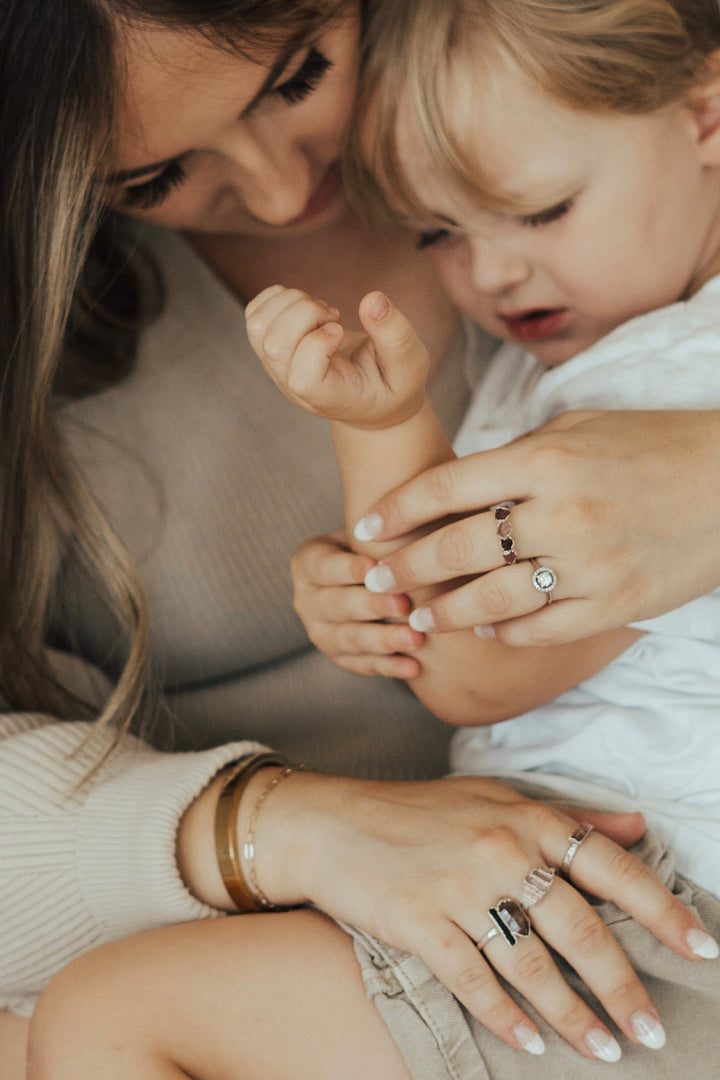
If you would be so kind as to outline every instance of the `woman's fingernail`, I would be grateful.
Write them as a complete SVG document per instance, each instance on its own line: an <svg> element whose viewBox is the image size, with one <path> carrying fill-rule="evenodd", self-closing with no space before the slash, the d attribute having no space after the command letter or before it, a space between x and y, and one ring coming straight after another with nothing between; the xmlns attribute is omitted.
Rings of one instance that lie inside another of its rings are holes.
<svg viewBox="0 0 720 1080"><path fill-rule="evenodd" d="M321 327L322 331L328 336L335 338L343 334L342 327L336 322L328 322Z"/></svg>
<svg viewBox="0 0 720 1080"><path fill-rule="evenodd" d="M435 625L435 621L430 608L426 607L415 608L410 615L408 621L410 626L416 631L423 632L434 629Z"/></svg>
<svg viewBox="0 0 720 1080"><path fill-rule="evenodd" d="M689 946L694 955L704 959L716 959L720 953L720 949L717 942L706 932L696 928L692 928L687 934L686 939Z"/></svg>
<svg viewBox="0 0 720 1080"><path fill-rule="evenodd" d="M369 513L358 521L353 531L355 538L360 541L371 541L377 538L383 527L383 520L380 514L376 513Z"/></svg>
<svg viewBox="0 0 720 1080"><path fill-rule="evenodd" d="M392 592L396 588L394 575L388 566L383 563L379 563L367 573L364 579L364 584L369 591L376 593Z"/></svg>
<svg viewBox="0 0 720 1080"><path fill-rule="evenodd" d="M475 635L482 639L491 639L496 637L496 633L494 627L491 625L478 625L473 628Z"/></svg>
<svg viewBox="0 0 720 1080"><path fill-rule="evenodd" d="M602 1061L610 1063L614 1063L620 1060L622 1055L621 1047L613 1037L607 1032L601 1029L597 1028L586 1032L585 1041L588 1047L595 1058Z"/></svg>
<svg viewBox="0 0 720 1080"><path fill-rule="evenodd" d="M521 1048L525 1051L536 1056L542 1055L545 1051L545 1045L541 1035L537 1031L526 1024L518 1024L511 1030Z"/></svg>
<svg viewBox="0 0 720 1080"><path fill-rule="evenodd" d="M660 1049L665 1045L666 1039L665 1031L659 1020L647 1012L639 1011L632 1017L631 1024L634 1033L638 1040L645 1046L652 1049Z"/></svg>
<svg viewBox="0 0 720 1080"><path fill-rule="evenodd" d="M389 310L389 302L386 296L381 293L377 293L373 299L370 309L370 314L373 319L378 321L385 317Z"/></svg>

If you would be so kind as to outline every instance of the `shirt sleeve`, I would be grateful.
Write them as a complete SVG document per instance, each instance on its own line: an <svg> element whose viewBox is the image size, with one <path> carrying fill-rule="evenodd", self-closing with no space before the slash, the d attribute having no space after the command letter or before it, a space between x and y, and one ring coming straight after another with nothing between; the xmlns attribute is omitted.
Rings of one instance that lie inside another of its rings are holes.
<svg viewBox="0 0 720 1080"><path fill-rule="evenodd" d="M223 766L246 753L264 749L255 743L239 742L197 753L160 753L133 736L126 736L94 773L91 768L111 745L112 733L87 722L59 722L35 714L4 713L0 719L0 1007L30 1016L36 999L50 978L74 957L95 946L146 929L224 914L192 897L180 877L175 860L176 832L184 811Z"/></svg>

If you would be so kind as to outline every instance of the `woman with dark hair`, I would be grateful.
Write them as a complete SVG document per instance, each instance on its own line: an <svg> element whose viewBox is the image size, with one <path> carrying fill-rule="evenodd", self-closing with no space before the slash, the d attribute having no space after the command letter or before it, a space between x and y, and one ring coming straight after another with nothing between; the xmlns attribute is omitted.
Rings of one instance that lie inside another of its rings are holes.
<svg viewBox="0 0 720 1080"><path fill-rule="evenodd" d="M694 911L672 896L645 865L596 830L573 858L573 881L546 897L547 942L564 958L557 967L539 934L501 985L476 948L497 899L513 895L534 865L561 866L573 844L574 819L483 778L431 780L445 771L446 733L401 685L342 672L311 648L292 610L288 561L306 535L338 527L342 504L328 432L285 403L250 357L241 304L285 274L345 311L371 286L391 293L420 328L434 359L434 399L451 433L468 399L461 366L483 343L456 319L411 236L376 236L349 211L339 163L352 111L361 17L355 3L1 0L0 25L2 327L0 605L2 876L0 880L0 997L7 1077L22 1076L27 1022L38 997L28 1076L407 1075L406 1066L365 994L348 935L318 911L272 912L307 903L358 929L358 944L387 941L370 982L437 976L486 1027L490 1055L542 1050L542 1039L524 998L576 1049L577 1069L618 1044L567 965L573 965L639 1055L651 1043L637 1017L658 1016L647 990L607 927L613 905L598 914L578 889L615 901L636 918L642 948L657 937L679 955L659 996L670 1009L683 979L684 1002L712 1001L707 959L720 928L711 900L700 894ZM347 602L378 619L406 614L408 602L349 589ZM633 817L604 821L618 840L634 841L641 828ZM406 626L377 626L378 633L418 643ZM353 577L368 562L342 552Z"/></svg>

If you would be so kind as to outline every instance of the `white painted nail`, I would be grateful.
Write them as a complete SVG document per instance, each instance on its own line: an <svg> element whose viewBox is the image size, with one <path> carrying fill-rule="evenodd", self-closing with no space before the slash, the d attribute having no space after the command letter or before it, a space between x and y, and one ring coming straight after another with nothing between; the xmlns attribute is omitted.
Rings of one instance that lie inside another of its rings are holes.
<svg viewBox="0 0 720 1080"><path fill-rule="evenodd" d="M540 1033L526 1024L522 1023L515 1026L512 1030L513 1034L524 1051L536 1056L542 1055L545 1051L545 1045Z"/></svg>
<svg viewBox="0 0 720 1080"><path fill-rule="evenodd" d="M435 625L435 620L429 607L421 607L416 609L410 614L408 622L410 626L417 631L422 632L428 631L434 629Z"/></svg>
<svg viewBox="0 0 720 1080"><path fill-rule="evenodd" d="M364 584L369 591L376 593L392 592L395 588L395 580L391 570L384 563L379 563L367 573L364 579Z"/></svg>
<svg viewBox="0 0 720 1080"><path fill-rule="evenodd" d="M665 1045L666 1039L665 1031L660 1021L650 1014L644 1011L638 1011L632 1018L631 1023L634 1034L643 1045L652 1049L660 1049Z"/></svg>
<svg viewBox="0 0 720 1080"><path fill-rule="evenodd" d="M602 1061L610 1063L614 1063L620 1060L622 1055L621 1047L611 1035L602 1029L592 1029L586 1033L585 1040L588 1047L595 1058Z"/></svg>
<svg viewBox="0 0 720 1080"><path fill-rule="evenodd" d="M686 939L689 946L694 955L704 959L716 959L720 953L720 949L717 942L706 932L700 929L692 928L687 934Z"/></svg>
<svg viewBox="0 0 720 1080"><path fill-rule="evenodd" d="M383 527L383 520L380 514L374 513L369 513L359 520L354 529L354 537L360 541L372 541L379 535Z"/></svg>
<svg viewBox="0 0 720 1080"><path fill-rule="evenodd" d="M496 637L496 633L494 627L490 624L488 625L478 625L473 628L475 635L482 639L491 639Z"/></svg>

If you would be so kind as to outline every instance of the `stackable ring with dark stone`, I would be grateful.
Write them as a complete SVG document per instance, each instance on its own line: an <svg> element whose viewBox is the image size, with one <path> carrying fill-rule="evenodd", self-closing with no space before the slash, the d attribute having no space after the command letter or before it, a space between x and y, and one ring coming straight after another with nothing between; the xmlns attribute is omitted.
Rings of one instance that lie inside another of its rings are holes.
<svg viewBox="0 0 720 1080"><path fill-rule="evenodd" d="M569 868L581 844L593 830L594 826L588 822L583 822L577 826L573 832L568 838L568 846L558 871L562 875L569 879Z"/></svg>
<svg viewBox="0 0 720 1080"><path fill-rule="evenodd" d="M529 561L534 569L532 577L532 584L535 589L545 594L546 598L546 603L551 603L553 598L552 594L557 584L558 579L554 570L547 566L541 565L537 559L531 558Z"/></svg>
<svg viewBox="0 0 720 1080"><path fill-rule="evenodd" d="M476 944L478 950L482 950L488 942L497 936L502 936L509 945L514 946L519 938L529 937L531 930L531 925L529 917L524 909L518 901L509 897L502 897L487 911L494 925Z"/></svg>
<svg viewBox="0 0 720 1080"><path fill-rule="evenodd" d="M496 524L496 533L499 537L502 556L506 565L511 565L517 561L517 554L515 549L512 528L509 515L511 508L515 505L511 500L495 505L490 508L494 513Z"/></svg>

